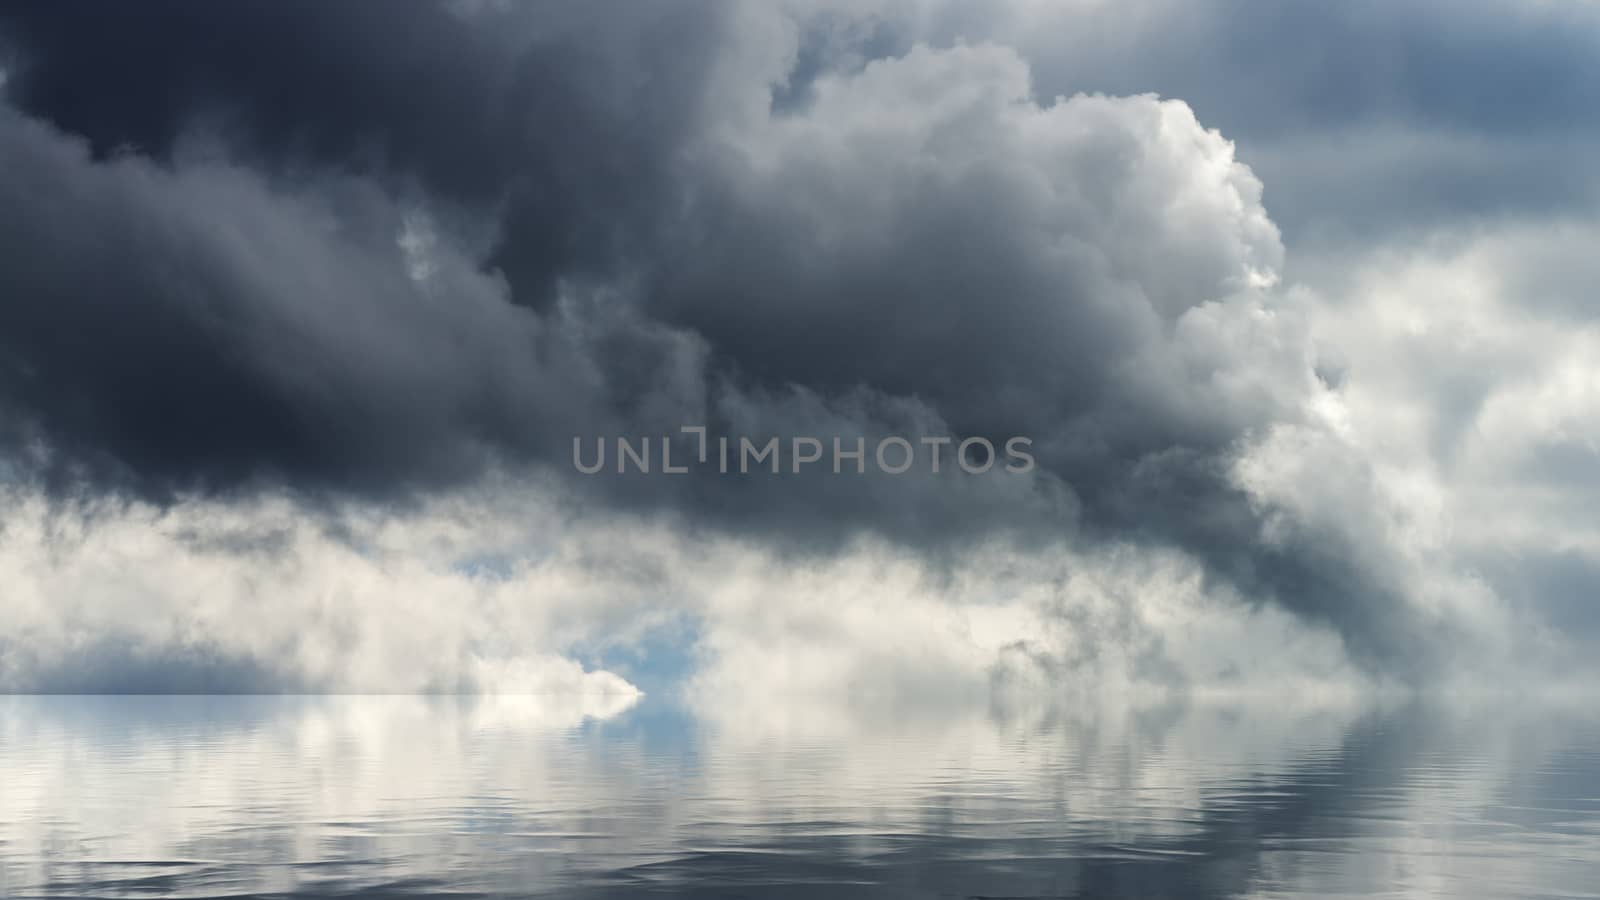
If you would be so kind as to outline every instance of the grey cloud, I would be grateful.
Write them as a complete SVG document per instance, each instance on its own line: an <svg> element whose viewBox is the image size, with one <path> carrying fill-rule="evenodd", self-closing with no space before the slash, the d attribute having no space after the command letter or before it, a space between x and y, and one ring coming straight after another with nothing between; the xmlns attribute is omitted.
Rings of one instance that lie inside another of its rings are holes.
<svg viewBox="0 0 1600 900"><path fill-rule="evenodd" d="M313 166L425 187L435 201L496 212L503 235L491 262L512 281L519 302L543 306L553 301L558 281L591 271L607 278L667 198L673 147L696 132L709 83L731 28L727 7L697 1L647 6L625 2L508 4L388 3L365 0L331 6L306 0L248 0L227 6L169 0L131 6L68 1L60 4L7 4L0 8L0 30L20 46L8 93L22 110L87 138L97 159L125 149L168 160L196 127L222 133L236 156L256 167L293 173Z"/></svg>
<svg viewBox="0 0 1600 900"><path fill-rule="evenodd" d="M141 647L115 634L99 636L74 648L70 654L43 654L23 641L0 641L0 690L44 694L263 694L298 693L323 686L310 684L293 673L283 672L273 661L243 657L227 649L193 645Z"/></svg>
<svg viewBox="0 0 1600 900"><path fill-rule="evenodd" d="M1591 4L1436 0L1277 3L1258 0L1132 0L1113 4L1009 4L999 10L959 3L918 4L921 16L889 18L897 42L995 39L1017 47L1033 64L1040 96L1096 90L1122 95L1150 91L1187 100L1203 121L1240 142L1240 155L1269 185L1268 206L1302 257L1311 242L1370 246L1375 240L1462 220L1576 211L1592 207L1598 186L1582 160L1592 157L1600 137L1589 111L1600 99L1600 16Z"/></svg>
<svg viewBox="0 0 1600 900"><path fill-rule="evenodd" d="M576 358L563 334L507 302L503 285L441 248L426 282L410 279L396 244L402 209L363 182L332 179L298 187L270 187L251 171L224 163L197 163L172 171L133 156L95 164L80 144L34 121L0 112L0 151L8 161L0 186L8 213L0 223L0 252L12 301L0 308L7 375L1 395L24 431L43 435L58 461L156 490L215 489L261 476L354 483L451 477L479 467L486 448L560 442L533 425L543 419L564 423L603 408L599 378Z"/></svg>
<svg viewBox="0 0 1600 900"><path fill-rule="evenodd" d="M308 183L274 180L226 160L183 158L171 169L132 155L96 162L80 141L10 111L0 116L0 144L11 163L0 185L12 214L0 223L0 257L21 301L3 307L6 408L12 460L69 492L84 483L158 497L285 485L310 497L323 493L393 497L468 481L494 465L542 464L570 474L572 436L677 437L682 424L706 422L753 436L947 434L950 428L931 409L866 390L825 398L808 391L747 389L707 371L703 339L642 317L613 290L576 291L544 313L511 301L511 289L443 239L424 249L427 273L418 279L400 243L416 211L365 178L328 175ZM663 477L581 479L578 485L596 497L629 506L680 507L749 529L807 535L832 543L861 524L877 524L909 538L947 538L993 523L1061 527L1060 498L1037 497L1028 478L941 479L935 490L916 489L916 477L834 482L819 469L804 475L722 479L701 468L686 483Z"/></svg>
<svg viewBox="0 0 1600 900"><path fill-rule="evenodd" d="M1318 385L1298 314L1266 292L1283 257L1276 230L1259 205L1260 184L1183 105L1149 98L1080 97L1042 107L1030 98L1028 69L1009 49L976 47L944 51L924 49L813 83L809 101L706 151L689 222L644 301L668 320L707 336L714 355L766 384L801 383L827 390L860 383L924 401L959 434L1031 434L1042 466L1070 490L1077 524L1096 537L1176 544L1204 557L1218 576L1342 631L1358 657L1396 661L1419 635L1391 588L1357 566L1334 534L1304 532L1279 547L1263 547L1261 514L1231 481L1230 461L1247 432L1295 417Z"/></svg>
<svg viewBox="0 0 1600 900"><path fill-rule="evenodd" d="M1207 561L1212 575L1340 631L1361 659L1393 665L1420 635L1388 582L1332 529L1300 528L1265 543L1268 514L1234 483L1230 466L1245 438L1300 416L1320 387L1300 313L1270 287L1284 252L1256 180L1204 115L1229 82L1195 82L1201 113L1148 96L1035 101L1071 79L996 46L902 47L892 29L852 30L825 47L783 16L718 4L639 7L244 4L234 9L176 2L144 15L77 6L8 9L1 17L24 56L0 119L0 290L0 394L12 456L65 490L124 491L160 498L284 485L311 497L349 493L385 497L461 484L500 464L568 473L571 436L656 436L702 422L722 434L1034 436L1042 471L1032 478L576 478L585 497L808 548L874 529L933 552L950 539L1032 529L1181 548Z"/></svg>

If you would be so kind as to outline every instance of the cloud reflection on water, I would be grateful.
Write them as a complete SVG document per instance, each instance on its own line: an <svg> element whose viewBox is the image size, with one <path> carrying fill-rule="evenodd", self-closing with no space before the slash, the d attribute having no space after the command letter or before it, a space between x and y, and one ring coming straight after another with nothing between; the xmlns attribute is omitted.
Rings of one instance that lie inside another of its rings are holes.
<svg viewBox="0 0 1600 900"><path fill-rule="evenodd" d="M1402 894L1406 896L1580 895L1600 870L1600 729L1592 716L1560 711L1418 704L1290 709L1247 704L1105 709L970 710L905 718L839 709L830 728L792 728L781 709L720 719L620 697L433 698L395 697L11 697L0 700L0 886L7 895L399 895L452 892L601 897L691 893L697 896L1241 896Z"/></svg>

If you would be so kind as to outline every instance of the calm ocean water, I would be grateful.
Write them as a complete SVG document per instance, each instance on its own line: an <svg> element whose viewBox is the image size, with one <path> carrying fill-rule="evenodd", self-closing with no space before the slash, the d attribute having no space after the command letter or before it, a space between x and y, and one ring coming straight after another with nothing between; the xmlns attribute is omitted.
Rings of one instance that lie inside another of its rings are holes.
<svg viewBox="0 0 1600 900"><path fill-rule="evenodd" d="M1276 707L1174 706L1141 711L988 709L962 711L743 709L696 716L655 701L534 697L469 700L398 697L0 697L0 895L114 897L503 895L565 897L1600 897L1600 723L1587 713L1514 706L1472 709L1424 704L1305 712Z"/></svg>

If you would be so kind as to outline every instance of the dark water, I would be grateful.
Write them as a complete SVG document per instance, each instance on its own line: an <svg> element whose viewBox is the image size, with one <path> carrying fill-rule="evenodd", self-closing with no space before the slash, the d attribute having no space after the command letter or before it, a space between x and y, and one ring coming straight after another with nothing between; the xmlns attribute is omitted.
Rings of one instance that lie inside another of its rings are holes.
<svg viewBox="0 0 1600 900"><path fill-rule="evenodd" d="M659 703L527 697L475 702L413 698L0 698L0 894L7 896L369 896L456 895L798 897L1600 897L1600 726L1591 714L1514 705L1478 709L1430 704L1295 712L1279 707L1174 706L1147 710L972 710L960 712L747 708L698 718Z"/></svg>

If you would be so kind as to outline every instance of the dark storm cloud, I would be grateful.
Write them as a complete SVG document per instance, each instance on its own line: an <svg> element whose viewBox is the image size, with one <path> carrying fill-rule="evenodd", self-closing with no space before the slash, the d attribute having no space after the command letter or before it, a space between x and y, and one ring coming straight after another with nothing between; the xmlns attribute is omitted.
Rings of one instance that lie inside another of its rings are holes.
<svg viewBox="0 0 1600 900"><path fill-rule="evenodd" d="M521 303L544 304L556 278L612 269L642 222L661 204L673 148L696 128L705 82L727 19L712 3L684 2L651 6L623 2L499 4L244 0L226 5L167 0L136 4L18 3L0 7L0 25L23 50L8 91L21 109L88 139L97 158L126 150L165 159L196 127L218 130L240 157L276 170L317 164L345 171L419 180L436 199L505 210L504 241L491 262L511 278Z"/></svg>
<svg viewBox="0 0 1600 900"><path fill-rule="evenodd" d="M1182 106L1144 97L1035 104L1025 63L999 47L925 50L837 73L803 52L814 72L774 110L767 81L783 78L784 26L729 6L172 3L154 6L30 5L5 10L0 26L20 50L0 128L0 400L13 450L62 487L119 488L154 497L281 483L307 493L391 494L465 481L493 462L540 463L569 473L571 435L657 436L694 423L736 435L1031 435L1043 470L1034 478L690 478L576 479L575 483L621 505L682 509L695 521L809 545L865 526L925 546L1006 526L1178 545L1204 558L1218 578L1340 630L1360 658L1394 661L1418 635L1381 572L1364 570L1335 536L1308 529L1263 546L1264 515L1230 480L1227 465L1244 437L1296 416L1315 380L1292 321L1264 294L1283 252L1254 178ZM479 247L459 219L496 236Z"/></svg>
<svg viewBox="0 0 1600 900"><path fill-rule="evenodd" d="M329 174L310 180L268 180L253 169L212 157L178 159L169 168L128 153L96 162L84 143L37 121L0 111L0 150L8 161L0 191L10 215L0 219L0 259L17 301L0 306L6 378L0 388L12 454L65 491L89 482L155 498L282 483L313 496L323 492L389 496L466 481L494 462L541 461L571 473L571 437L679 438L679 459L688 455L678 428L698 422L752 436L946 434L947 426L929 408L872 394L825 399L807 390L745 391L707 375L701 339L667 328L589 292L543 314L513 302L509 286L447 245L428 248L419 279L399 245L417 224L408 207L365 179ZM1059 498L1041 497L1042 510L1028 514L1035 487L1025 479L946 479L925 495L884 479L834 480L820 467L796 476L725 480L702 468L686 483L662 476L581 478L579 487L628 506L684 506L754 531L798 534L833 544L848 534L837 525L874 520L904 537L966 534L985 522L1060 527Z"/></svg>
<svg viewBox="0 0 1600 900"><path fill-rule="evenodd" d="M428 251L426 277L416 279L397 243L408 227L407 212L367 183L333 177L293 186L270 186L252 171L219 161L189 162L172 172L133 155L95 164L80 143L36 121L0 111L0 151L7 163L0 181L0 260L8 301L0 306L4 377L0 392L12 438L45 441L49 474L59 482L86 475L159 496L281 479L312 489L346 488L365 492L458 480L477 472L496 449L540 457L563 454L574 431L620 428L612 413L629 411L596 363L597 345L627 354L632 370L662 398L675 388L676 355L696 352L679 336L595 315L578 331L512 304L502 281L444 249Z"/></svg>
<svg viewBox="0 0 1600 900"><path fill-rule="evenodd" d="M623 415L660 382L683 342L593 319L578 333L519 312L505 301L547 307L557 280L616 270L615 255L656 206L673 145L694 123L718 18L694 4L656 11L549 4L508 10L424 3L69 4L19 4L0 12L0 28L20 49L6 89L17 106L61 131L5 111L4 232L4 396L12 440L46 439L55 465L123 479L144 492L223 487L260 476L326 486L448 481L477 469L487 448L509 446L515 454L564 452L571 433L602 428L592 414L613 403ZM395 240L414 222L410 196L437 208L505 212L486 276L442 247L427 286L407 278ZM216 133L227 155L185 147L195 129Z"/></svg>
<svg viewBox="0 0 1600 900"><path fill-rule="evenodd" d="M1261 514L1229 478L1228 465L1243 434L1293 416L1314 375L1276 325L1255 334L1254 291L1281 261L1277 232L1258 207L1259 183L1231 162L1221 140L1205 134L1182 106L1088 97L1045 109L1028 100L1027 72L1010 52L980 48L941 53L921 49L850 76L822 76L803 110L771 116L739 145L709 155L692 200L695 217L668 242L658 279L644 295L653 312L706 337L715 356L762 382L837 391L859 383L926 403L958 434L1031 435L1043 470L1070 488L1075 523L1100 536L1177 544L1200 554L1218 575L1252 595L1276 597L1298 613L1338 626L1361 658L1395 659L1419 637L1394 589L1353 563L1335 535L1302 533L1275 550L1260 546Z"/></svg>

